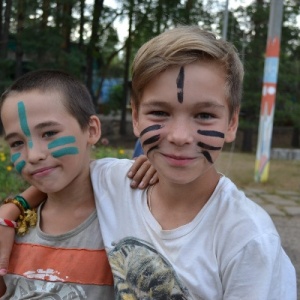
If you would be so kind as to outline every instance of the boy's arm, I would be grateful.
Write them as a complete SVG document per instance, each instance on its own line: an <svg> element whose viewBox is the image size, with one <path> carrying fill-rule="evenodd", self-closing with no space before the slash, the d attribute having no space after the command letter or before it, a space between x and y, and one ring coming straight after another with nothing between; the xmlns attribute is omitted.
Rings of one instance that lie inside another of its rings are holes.
<svg viewBox="0 0 300 300"><path fill-rule="evenodd" d="M14 229L12 228L0 225L0 276L5 275L8 267L9 259L13 244L15 233ZM46 195L38 190L34 187L30 187L21 194L28 202L31 207L35 207L44 200ZM20 212L19 208L13 203L8 203L0 206L0 218L11 220L15 220L19 218Z"/></svg>

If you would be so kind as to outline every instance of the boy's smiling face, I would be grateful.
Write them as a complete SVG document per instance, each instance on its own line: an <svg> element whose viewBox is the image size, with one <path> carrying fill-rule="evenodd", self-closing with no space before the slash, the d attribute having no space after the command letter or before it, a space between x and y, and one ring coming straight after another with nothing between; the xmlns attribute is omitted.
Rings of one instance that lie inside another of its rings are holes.
<svg viewBox="0 0 300 300"><path fill-rule="evenodd" d="M150 160L161 176L165 176L173 182L182 183L187 183L195 180L211 169L219 154L225 142L232 142L235 138L238 122L238 113L235 113L230 121L226 87L225 74L222 68L212 62L198 62L180 68L176 67L168 69L150 81L144 90L138 111L133 107L134 133L140 137L144 150Z"/></svg>
<svg viewBox="0 0 300 300"><path fill-rule="evenodd" d="M10 147L11 159L14 164L16 169L22 176L27 181L45 193L51 193L60 191L71 183L79 176L86 176L89 172L89 130L82 131L76 119L68 112L63 104L62 93L51 91L42 92L38 90L16 93L11 93L4 101L1 112L1 116L5 133L5 137Z"/></svg>

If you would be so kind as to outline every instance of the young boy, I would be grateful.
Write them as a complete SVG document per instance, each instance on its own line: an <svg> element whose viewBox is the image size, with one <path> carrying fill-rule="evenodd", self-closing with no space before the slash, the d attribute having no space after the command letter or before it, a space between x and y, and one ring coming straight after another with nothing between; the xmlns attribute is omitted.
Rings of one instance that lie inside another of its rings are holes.
<svg viewBox="0 0 300 300"><path fill-rule="evenodd" d="M92 162L91 175L96 201L97 211L103 238L114 277L116 299L284 299L289 300L296 299L295 270L281 246L280 238L269 216L260 207L250 200L227 178L215 169L214 164L220 153L225 142L233 142L236 134L242 86L243 70L240 60L232 45L224 41L216 39L214 35L193 26L183 26L165 32L143 45L136 55L133 65L132 93L133 120L135 135L140 138L145 153L158 172L159 182L145 191L132 191L128 186L127 171L130 161L109 159Z"/></svg>
<svg viewBox="0 0 300 300"><path fill-rule="evenodd" d="M2 96L0 106L1 117L5 132L5 138L9 145L12 159L17 170L24 179L41 191L48 194L47 200L38 207L38 225L22 237L17 236L12 252L9 272L4 278L6 289L3 280L0 284L0 296L6 291L2 299L44 299L48 298L73 299L113 299L113 279L105 251L96 214L94 196L90 176L90 149L98 140L101 133L100 122L95 113L91 98L85 86L79 81L64 73L57 71L37 71L25 75L16 81Z"/></svg>

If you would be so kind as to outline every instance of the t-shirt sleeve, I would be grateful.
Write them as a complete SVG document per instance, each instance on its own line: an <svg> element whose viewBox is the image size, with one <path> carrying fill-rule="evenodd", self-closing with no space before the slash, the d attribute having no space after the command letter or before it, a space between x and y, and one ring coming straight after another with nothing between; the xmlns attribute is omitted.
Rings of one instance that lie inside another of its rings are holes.
<svg viewBox="0 0 300 300"><path fill-rule="evenodd" d="M263 234L249 241L228 263L222 275L224 291L224 299L269 299L292 300L296 300L296 279L295 270L290 260L282 248L279 236L274 234Z"/></svg>

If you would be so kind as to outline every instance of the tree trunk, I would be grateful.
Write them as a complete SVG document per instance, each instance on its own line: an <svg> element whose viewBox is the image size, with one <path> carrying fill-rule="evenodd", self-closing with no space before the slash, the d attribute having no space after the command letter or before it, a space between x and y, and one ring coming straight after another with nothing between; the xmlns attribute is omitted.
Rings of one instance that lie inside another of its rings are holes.
<svg viewBox="0 0 300 300"><path fill-rule="evenodd" d="M23 71L22 70L23 56L22 37L22 33L24 26L24 16L26 0L18 0L17 5L17 28L16 51L15 55L16 59L15 76L16 79L21 76Z"/></svg>
<svg viewBox="0 0 300 300"><path fill-rule="evenodd" d="M252 152L252 141L253 129L251 128L245 128L243 131L242 150L241 148L242 152Z"/></svg>
<svg viewBox="0 0 300 300"><path fill-rule="evenodd" d="M0 45L1 43L0 50L0 55L1 59L5 60L7 57L7 50L8 40L10 25L10 21L12 6L12 0L7 0L6 2L6 6L4 16L4 21L3 28L1 31L1 36ZM4 8L3 7L3 4L2 0L1 1L1 8ZM1 27L2 25L2 20L1 22ZM2 9L1 10L1 14L2 13Z"/></svg>
<svg viewBox="0 0 300 300"><path fill-rule="evenodd" d="M134 0L130 0L129 15L129 20L128 37L126 41L126 48L125 46L126 51L125 64L124 72L123 93L122 106L121 117L119 133L123 136L127 134L126 123L128 92L128 84L129 72L130 62L132 43L132 28L133 18Z"/></svg>
<svg viewBox="0 0 300 300"><path fill-rule="evenodd" d="M85 0L80 0L80 20L79 37L79 48L82 49L83 49L83 36L85 20L84 14L85 4Z"/></svg>
<svg viewBox="0 0 300 300"><path fill-rule="evenodd" d="M300 146L300 137L299 139L300 133L300 129L298 127L294 127L293 130L291 145L291 146L295 148L299 148Z"/></svg>
<svg viewBox="0 0 300 300"><path fill-rule="evenodd" d="M86 62L86 83L87 87L91 94L92 95L95 106L96 106L97 99L95 99L95 95L94 95L92 87L93 81L93 67L94 57L93 59L96 44L98 39L99 23L103 8L103 4L104 0L95 0L94 3L93 15L92 26L92 30L89 45L88 43Z"/></svg>

